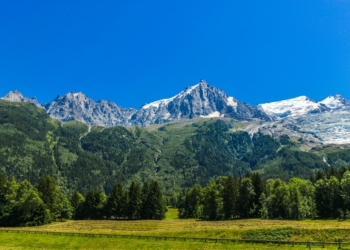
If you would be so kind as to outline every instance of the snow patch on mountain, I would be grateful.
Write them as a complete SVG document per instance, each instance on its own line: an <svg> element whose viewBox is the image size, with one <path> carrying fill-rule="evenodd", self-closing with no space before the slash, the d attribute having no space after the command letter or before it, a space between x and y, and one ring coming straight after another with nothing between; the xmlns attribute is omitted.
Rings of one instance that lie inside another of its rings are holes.
<svg viewBox="0 0 350 250"><path fill-rule="evenodd" d="M257 105L267 113L274 115L281 118L289 116L299 116L307 114L323 112L329 110L326 105L317 102L311 99L306 96L301 96L296 98L263 104Z"/></svg>
<svg viewBox="0 0 350 250"><path fill-rule="evenodd" d="M213 118L218 117L222 117L224 116L219 113L221 112L216 111L208 115L202 115L199 117L206 118Z"/></svg>
<svg viewBox="0 0 350 250"><path fill-rule="evenodd" d="M163 99L149 103L142 106L141 109L147 109L152 107L157 108L161 107L162 106L166 106L172 101L175 99L181 98L186 95L191 93L191 91L195 89L199 84L196 84L196 85L189 87L188 87L183 91L176 95L172 97L167 99Z"/></svg>
<svg viewBox="0 0 350 250"><path fill-rule="evenodd" d="M346 99L341 95L339 94L335 94L337 95L329 96L319 103L325 104L324 105L333 110L337 109L341 109L345 108L350 107L350 101Z"/></svg>
<svg viewBox="0 0 350 250"><path fill-rule="evenodd" d="M227 104L228 106L237 107L238 103L234 98L235 97L228 97L227 100Z"/></svg>

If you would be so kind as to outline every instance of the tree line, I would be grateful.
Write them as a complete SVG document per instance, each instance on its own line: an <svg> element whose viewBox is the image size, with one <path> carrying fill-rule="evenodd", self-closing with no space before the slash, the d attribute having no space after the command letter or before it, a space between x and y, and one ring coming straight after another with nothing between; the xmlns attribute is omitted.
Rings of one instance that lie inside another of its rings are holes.
<svg viewBox="0 0 350 250"><path fill-rule="evenodd" d="M40 179L37 185L33 186L26 180L18 182L13 178L8 180L5 174L0 174L0 226L35 226L49 223L53 221L71 219L147 219L160 220L165 218L165 214L167 210L159 184L156 180L149 183L145 182L142 186L138 183L132 182L129 188L126 190L120 182L115 184L112 191L107 197L103 191L88 191L85 196L75 191L71 197L67 197L56 184L54 179L50 176L46 176Z"/></svg>
<svg viewBox="0 0 350 250"><path fill-rule="evenodd" d="M203 188L198 184L187 190L182 192L177 202L180 218L197 218L209 220L240 218L286 219L299 220L308 218L335 219L346 219L350 217L350 168L347 169L343 167L338 170L331 168L318 172L308 180L296 178L291 178L288 183L285 182L280 179L271 179L264 181L258 173L247 173L244 178L238 178L234 176L220 177L210 181L208 185Z"/></svg>

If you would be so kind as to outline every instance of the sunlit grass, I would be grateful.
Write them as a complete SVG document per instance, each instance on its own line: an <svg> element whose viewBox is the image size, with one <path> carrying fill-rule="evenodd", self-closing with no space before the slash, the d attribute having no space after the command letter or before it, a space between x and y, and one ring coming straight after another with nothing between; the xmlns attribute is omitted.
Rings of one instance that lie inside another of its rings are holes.
<svg viewBox="0 0 350 250"><path fill-rule="evenodd" d="M91 220L58 222L47 225L35 227L13 228L14 229L55 232L65 232L105 234L163 236L222 238L249 239L286 240L309 241L335 241L339 239L343 241L350 241L350 221L322 220L309 220L299 221L277 220L266 220L256 219L221 221L204 221L193 219L182 220L178 218L177 209L172 208L168 208L166 219L161 221L149 220L132 221L122 220ZM237 249L298 249L304 248L307 246L296 246L293 248L290 246L264 245L259 244L215 243L194 242L190 240L184 242L169 240L142 239L100 238L91 238L72 236L43 235L20 233L0 233L0 246L13 249L31 246L28 248L54 248L83 249L91 248L100 249L105 249L117 247L119 249L226 249L232 248ZM325 249L336 249L334 246ZM313 249L319 249L314 246Z"/></svg>
<svg viewBox="0 0 350 250"><path fill-rule="evenodd" d="M178 219L178 210L177 208L169 207L168 206L168 210L166 214L166 220L169 220Z"/></svg>
<svg viewBox="0 0 350 250"><path fill-rule="evenodd" d="M46 225L37 227L20 228L26 230L35 230L55 232L70 232L93 233L122 234L160 236L206 237L221 238L248 238L252 239L256 238L267 239L294 240L317 240L332 241L339 238L345 241L350 241L350 222L326 221L316 221L310 220L302 221L268 220L253 219L247 220L215 221L198 221L193 219L189 220L175 219L172 213L164 221L155 221L151 220L139 221L90 220L78 221L70 221Z"/></svg>
<svg viewBox="0 0 350 250"><path fill-rule="evenodd" d="M247 250L256 249L305 249L305 245L295 245L294 247L290 245L264 244L252 244L230 243L222 243L208 242L192 241L168 240L142 239L104 238L83 237L56 235L43 235L19 233L0 233L0 249L184 249L198 250L205 249L243 249ZM315 246L311 249L337 249L337 246L331 246L326 248L316 247Z"/></svg>

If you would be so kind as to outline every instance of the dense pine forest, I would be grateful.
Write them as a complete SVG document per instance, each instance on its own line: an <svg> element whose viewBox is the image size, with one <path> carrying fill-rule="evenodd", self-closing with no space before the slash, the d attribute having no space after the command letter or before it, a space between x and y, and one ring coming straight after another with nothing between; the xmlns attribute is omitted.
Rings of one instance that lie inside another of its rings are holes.
<svg viewBox="0 0 350 250"><path fill-rule="evenodd" d="M102 191L89 191L84 195L76 191L69 197L65 196L52 177L48 176L41 178L36 186L32 186L27 180L18 183L15 179L8 180L4 174L0 174L0 226L30 226L46 224L55 221L62 221L68 219L101 219L127 219L131 220L148 219L159 220L164 219L167 210L166 205L170 205L178 208L180 219L193 218L208 220L218 220L240 218L285 219L298 220L319 218L326 219L350 219L350 170L343 167L338 170L331 168L318 172L308 180L293 178L287 183L280 179L271 179L264 181L258 173L246 173L241 179L234 176L221 176L212 180L203 188L198 183L189 189L183 190L179 196L164 198L158 182L144 183L141 187L139 183L132 182L128 189L124 189L122 183L116 183L108 196Z"/></svg>
<svg viewBox="0 0 350 250"><path fill-rule="evenodd" d="M182 192L178 199L173 198L172 200L178 206L180 218L198 218L210 220L241 218L287 219L297 220L318 218L327 219L350 219L350 168L343 167L338 170L331 167L323 171L318 171L315 176L311 176L309 181L297 178L292 178L287 183L280 179L271 179L264 181L258 173L246 173L243 178L231 177L233 176L223 177L223 176L211 181L203 188L198 184L187 190Z"/></svg>
<svg viewBox="0 0 350 250"><path fill-rule="evenodd" d="M108 197L104 192L89 190L85 196L75 191L71 197L66 197L57 185L52 177L48 176L41 178L36 186L33 186L26 180L19 182L13 179L8 180L4 174L0 174L0 226L33 226L45 224L55 221L62 221L68 219L147 219L160 220L165 218L165 214L167 210L164 199L157 181L147 182L142 185L132 182L129 188L126 191L121 183L116 183Z"/></svg>

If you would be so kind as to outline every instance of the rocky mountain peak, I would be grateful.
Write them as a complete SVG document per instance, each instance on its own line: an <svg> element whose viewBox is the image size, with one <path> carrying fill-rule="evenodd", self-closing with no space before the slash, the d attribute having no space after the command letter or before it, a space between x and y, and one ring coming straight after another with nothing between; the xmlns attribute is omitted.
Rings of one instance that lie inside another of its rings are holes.
<svg viewBox="0 0 350 250"><path fill-rule="evenodd" d="M22 102L24 98L22 94L17 90L13 90L15 91L11 91L5 95L2 99L14 102Z"/></svg>
<svg viewBox="0 0 350 250"><path fill-rule="evenodd" d="M15 91L11 91L4 96L5 97L0 98L1 99L13 102L28 102L33 104L38 107L42 108L42 107L37 100L37 98L35 97L30 98L28 97L24 97L21 92L17 91L19 90L13 90Z"/></svg>
<svg viewBox="0 0 350 250"><path fill-rule="evenodd" d="M124 109L112 102L108 101L101 100L97 102L90 98L82 92L70 92L63 96L57 96L54 101L45 105L45 108L50 116L51 116L62 121L77 120L86 123L90 125L111 126L122 125L128 125L128 121L132 115L137 111L133 109Z"/></svg>
<svg viewBox="0 0 350 250"><path fill-rule="evenodd" d="M88 96L81 92L70 92L68 93L61 97L62 96L58 96L58 99L66 100L79 101L89 100L94 101L88 97Z"/></svg>
<svg viewBox="0 0 350 250"><path fill-rule="evenodd" d="M146 126L150 124L155 124L185 119L191 119L197 117L211 118L214 117L228 117L243 120L255 118L266 120L272 120L273 118L267 115L261 110L248 104L243 103L238 101L233 97L228 96L224 91L220 90L215 87L210 85L202 78L200 82L195 85L186 88L178 94L170 98L157 101L143 105L139 111L132 117L131 124L138 124L142 126Z"/></svg>

